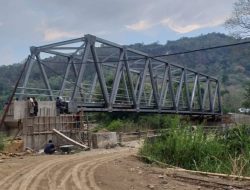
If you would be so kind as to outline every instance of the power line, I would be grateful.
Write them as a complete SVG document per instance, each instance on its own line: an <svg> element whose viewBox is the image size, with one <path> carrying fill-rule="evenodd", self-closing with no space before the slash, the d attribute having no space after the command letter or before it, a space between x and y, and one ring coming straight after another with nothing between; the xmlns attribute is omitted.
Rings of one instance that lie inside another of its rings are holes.
<svg viewBox="0 0 250 190"><path fill-rule="evenodd" d="M148 56L141 55L142 57L138 58L124 59L120 60L100 61L96 62L99 63L116 63L120 61L131 61L144 60L148 58L154 59L156 58L167 57L171 56L187 54L203 51L218 49L230 47L242 45L250 44L250 41L244 41L246 42L241 42L229 44L223 45L214 46L210 47L202 48L191 50L184 51L180 52L176 52L168 54L163 54L152 56L148 55ZM80 63L75 63L78 64L82 64ZM54 63L56 63L55 61Z"/></svg>
<svg viewBox="0 0 250 190"><path fill-rule="evenodd" d="M181 52L176 52L168 54L163 54L152 56L149 55L149 56L138 58L126 59L114 61L108 61L108 63L123 61L132 61L141 60L139 59L143 60L149 58L153 59L163 57L173 56L177 55L181 55L186 54L193 53L201 51L204 51L217 49L230 47L242 45L250 44L250 41L244 41L246 42L241 42L229 44L214 46L210 47L202 48L191 50L189 50ZM103 61L100 61L96 63L107 63L107 61L101 62ZM143 56L142 54L141 56Z"/></svg>
<svg viewBox="0 0 250 190"><path fill-rule="evenodd" d="M231 47L236 46L250 44L250 41L244 41L246 42L241 42L229 44L223 45L214 46L210 47L197 49L180 52L177 52L169 54L164 54L153 56L148 56L149 59L150 58L154 59L160 57L174 56L176 55L187 54L202 51L212 50L215 49ZM128 59L113 61L102 61L96 63L110 63L115 62L115 63L119 61L125 61L140 60L146 59L147 57L143 57L145 58L140 58ZM44 64L42 64L56 74L59 75L61 75L60 74L51 68ZM57 62L53 62L51 63L55 63ZM58 62L56 63L60 63L62 62ZM34 58L31 59L35 60ZM42 62L44 61L39 60ZM49 60L47 63L50 62ZM69 82L71 81L66 81ZM45 60L44 62L46 62ZM74 64L76 64L75 62Z"/></svg>
<svg viewBox="0 0 250 190"><path fill-rule="evenodd" d="M171 56L183 54L187 54L196 52L210 50L222 48L237 46L241 45L250 44L250 41L246 41L244 42L235 43L224 45L215 46L204 48L203 48L192 50L185 51L181 52L172 53L170 54L160 55L152 56L156 58L158 57L162 57Z"/></svg>

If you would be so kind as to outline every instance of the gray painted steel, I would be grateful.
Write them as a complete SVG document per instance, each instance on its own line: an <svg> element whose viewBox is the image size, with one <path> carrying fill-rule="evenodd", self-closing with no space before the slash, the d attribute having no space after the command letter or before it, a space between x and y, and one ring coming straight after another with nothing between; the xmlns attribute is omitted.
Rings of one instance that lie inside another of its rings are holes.
<svg viewBox="0 0 250 190"><path fill-rule="evenodd" d="M17 93L22 97L26 96L35 95L39 98L43 97L52 100L57 96L61 96L68 100L70 107L74 110L81 109L92 112L106 111L110 112L115 111L157 113L172 113L196 115L221 115L221 107L220 86L219 81L215 78L177 64L172 64L161 58L156 58L151 56L146 53L123 46L88 34L81 38L56 43L37 47L31 47L31 58L27 66L22 85ZM62 65L64 69L54 71L51 66L56 62ZM36 69L36 79L42 79L41 82L30 81L30 77L33 73ZM55 76L57 80L61 79L58 85L52 84L50 80L55 80Z"/></svg>

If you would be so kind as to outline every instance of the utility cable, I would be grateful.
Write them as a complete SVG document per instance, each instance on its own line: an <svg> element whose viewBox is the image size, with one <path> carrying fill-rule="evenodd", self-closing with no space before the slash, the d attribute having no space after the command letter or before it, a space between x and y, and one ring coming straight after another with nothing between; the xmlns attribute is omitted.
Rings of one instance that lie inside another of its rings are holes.
<svg viewBox="0 0 250 190"><path fill-rule="evenodd" d="M179 55L192 53L202 51L212 50L217 49L231 47L242 45L250 44L250 41L244 41L246 42L241 42L229 44L223 45L214 46L205 48L202 48L191 50L181 52L177 52L168 54L164 54L153 56L148 56L147 58L149 58L156 59L154 58L165 57ZM121 60L113 61L97 62L100 63L109 63L121 61L134 61L142 59L146 59L146 58L146 57L142 58L137 58ZM41 64L42 64L47 68L56 74L60 76L61 74L56 71L53 69L49 67L43 63L41 62L44 62L40 60ZM74 84L76 83L69 81L66 80L66 78L61 76L65 81ZM83 88L78 86L76 86L81 89ZM36 61L36 59L32 58L32 59ZM73 63L76 64L78 63Z"/></svg>
<svg viewBox="0 0 250 190"><path fill-rule="evenodd" d="M127 59L118 60L112 61L114 60L108 61L99 61L96 63L116 63L120 61L136 61L142 59L140 60L144 60L148 58L149 58L153 59L157 61L157 59L155 58L167 57L171 56L180 55L188 54L202 51L206 51L211 50L225 48L237 46L243 45L250 44L250 41L244 41L246 42L241 42L228 44L215 46L208 47L202 48L191 50L184 51L180 52L176 52L167 54L161 54L153 56L147 55L149 56L140 55L138 56L143 56L139 58L135 58ZM65 57L70 57L70 55L65 55ZM77 64L82 64L80 63L74 63ZM54 63L56 63L55 61ZM59 61L58 63L60 63Z"/></svg>

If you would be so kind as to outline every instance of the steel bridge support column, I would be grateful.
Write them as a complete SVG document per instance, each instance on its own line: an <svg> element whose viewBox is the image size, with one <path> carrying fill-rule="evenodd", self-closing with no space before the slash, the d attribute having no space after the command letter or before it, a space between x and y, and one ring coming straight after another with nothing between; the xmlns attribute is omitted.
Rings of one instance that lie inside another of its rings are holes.
<svg viewBox="0 0 250 190"><path fill-rule="evenodd" d="M30 75L31 71L31 70L33 66L33 60L35 57L36 56L32 53L31 52L31 56L28 57L27 63L28 67L26 69L25 77L23 83L21 93L20 99L23 99L23 94L24 96L25 92Z"/></svg>
<svg viewBox="0 0 250 190"><path fill-rule="evenodd" d="M81 62L80 68L77 79L76 83L74 87L73 94L72 92L71 100L74 100L76 97L77 93L77 89L81 88L80 87L81 82L83 78L83 74L86 66L88 57L90 52L90 44L89 40L91 40L87 37L85 37L85 47L83 55Z"/></svg>
<svg viewBox="0 0 250 190"><path fill-rule="evenodd" d="M166 87L167 83L168 67L165 63L165 69L162 83L161 87L160 98L159 100L160 110L164 105L165 100L166 96L165 96L167 89L167 85Z"/></svg>
<svg viewBox="0 0 250 190"><path fill-rule="evenodd" d="M120 51L119 61L116 69L115 77L114 77L112 89L110 97L110 105L111 107L109 108L112 108L112 106L115 102L118 89L121 79L121 78L123 67L122 62L123 64L122 60L124 56L124 52L125 51L121 50Z"/></svg>
<svg viewBox="0 0 250 190"><path fill-rule="evenodd" d="M186 68L184 68L184 81L185 85L184 88L185 86L186 96L186 102L188 110L191 111L190 100L189 92L188 83L187 79Z"/></svg>
<svg viewBox="0 0 250 190"><path fill-rule="evenodd" d="M205 90L203 95L202 106L202 112L206 111L205 110L206 97L207 97L209 82L209 78L207 78L206 81L206 85Z"/></svg>
<svg viewBox="0 0 250 190"><path fill-rule="evenodd" d="M39 67L42 73L42 75L45 85L49 92L50 96L49 96L51 101L55 99L54 98L52 90L50 86L48 78L43 65L40 60L40 55L38 54L37 53L36 57L38 64Z"/></svg>
<svg viewBox="0 0 250 190"><path fill-rule="evenodd" d="M71 59L69 59L67 63L67 67L65 72L61 86L61 87L60 91L59 96L62 96L64 94L64 90L67 78L68 78L68 76L71 66Z"/></svg>
<svg viewBox="0 0 250 190"><path fill-rule="evenodd" d="M198 101L200 109L201 112L203 110L202 103L201 89L200 84L200 77L198 73L197 76L197 83L198 97Z"/></svg>
<svg viewBox="0 0 250 190"><path fill-rule="evenodd" d="M223 114L222 113L222 109L221 100L220 88L220 84L218 80L217 82L218 88L217 97L218 95L217 99L218 97L218 109L219 113Z"/></svg>
<svg viewBox="0 0 250 190"><path fill-rule="evenodd" d="M92 38L92 42L90 46L91 51L93 56L94 62L95 67L99 82L100 82L100 85L103 96L106 106L110 108L110 105L109 96L105 80L102 70L102 66L101 68L99 61L95 48L95 36L88 36Z"/></svg>
<svg viewBox="0 0 250 190"><path fill-rule="evenodd" d="M137 104L137 109L139 109L140 105L142 92L144 88L144 85L147 71L149 64L149 58L147 58L146 61L143 72L140 84L139 89L137 100L136 106Z"/></svg>
<svg viewBox="0 0 250 190"><path fill-rule="evenodd" d="M126 93L128 103L130 103L130 97L127 84L126 78L123 70L122 75L123 79Z"/></svg>
<svg viewBox="0 0 250 190"><path fill-rule="evenodd" d="M176 96L176 104L177 112L179 109L180 96L180 94L181 96L183 83L184 77L184 68L182 71L181 77L178 88Z"/></svg>
<svg viewBox="0 0 250 190"><path fill-rule="evenodd" d="M91 86L90 89L89 99L88 102L91 102L93 97L94 92L96 87L97 79L97 74L95 73L93 81Z"/></svg>
<svg viewBox="0 0 250 190"><path fill-rule="evenodd" d="M211 112L212 110L212 101L211 88L210 79L208 82L208 89L209 103L209 108Z"/></svg>
<svg viewBox="0 0 250 190"><path fill-rule="evenodd" d="M193 107L194 99L197 86L198 77L197 73L195 76L195 80L192 92L190 104L190 111L192 111Z"/></svg>
<svg viewBox="0 0 250 190"><path fill-rule="evenodd" d="M136 96L133 84L131 75L129 65L127 59L128 61L127 51L124 47L123 51L124 49L124 54L125 62L124 60L127 75L128 79L129 86L131 91L132 99L134 107L134 108L138 108L137 105Z"/></svg>

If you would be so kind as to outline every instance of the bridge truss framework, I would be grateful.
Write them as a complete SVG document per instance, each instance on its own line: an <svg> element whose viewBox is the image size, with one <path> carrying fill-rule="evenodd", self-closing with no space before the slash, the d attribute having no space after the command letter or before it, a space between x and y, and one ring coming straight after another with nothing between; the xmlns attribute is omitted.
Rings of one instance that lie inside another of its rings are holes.
<svg viewBox="0 0 250 190"><path fill-rule="evenodd" d="M17 94L22 97L27 96L33 96L46 97L53 101L56 97L61 96L70 101L69 105L72 111L79 109L90 112L101 111L106 111L111 112L115 111L136 112L163 113L172 113L196 115L221 115L221 105L220 86L219 81L215 78L188 68L168 62L164 59L151 56L146 53L129 48L88 34L81 38L30 48L32 54L28 57L25 72L22 81L22 85L18 87ZM58 70L53 70L52 66L56 64L62 65L56 67ZM54 84L56 79L61 85ZM30 79L32 75L32 82Z"/></svg>

